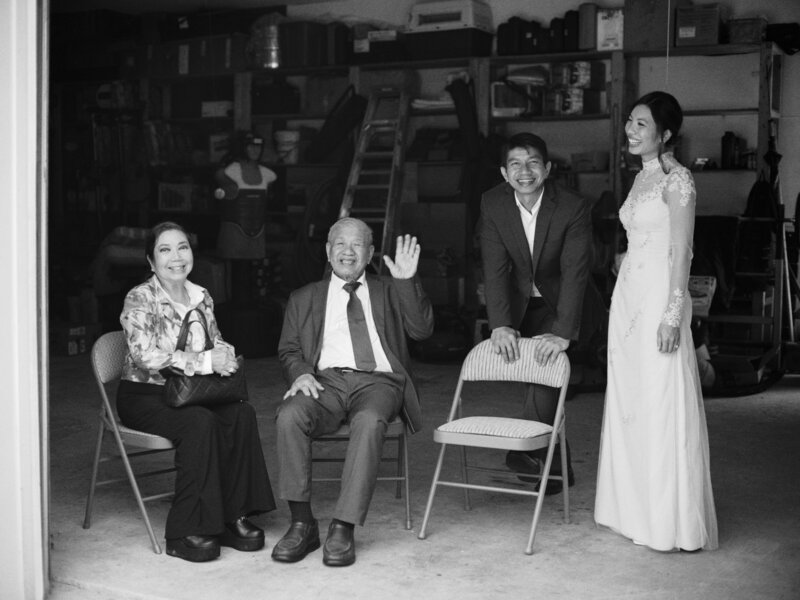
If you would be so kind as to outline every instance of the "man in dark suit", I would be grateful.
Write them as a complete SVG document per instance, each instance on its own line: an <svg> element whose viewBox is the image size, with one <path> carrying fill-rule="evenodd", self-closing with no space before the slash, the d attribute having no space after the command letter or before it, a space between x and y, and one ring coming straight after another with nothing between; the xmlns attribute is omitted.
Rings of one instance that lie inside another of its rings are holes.
<svg viewBox="0 0 800 600"><path fill-rule="evenodd" d="M501 172L505 182L487 191L482 197L480 234L487 312L493 347L509 362L519 359L518 336L534 337L540 341L535 350L536 362L549 362L569 347L570 341L578 338L582 305L589 272L591 233L590 207L583 198L548 181L551 166L545 141L531 133L520 133L511 137L503 147ZM553 424L558 398L558 389L537 385L528 390L522 417ZM531 453L509 452L506 461L509 467L521 473L539 474L546 452L540 449ZM562 490L561 481L550 481L545 493L557 493ZM553 462L552 473L561 476L560 462ZM569 458L569 485L575 481Z"/></svg>
<svg viewBox="0 0 800 600"><path fill-rule="evenodd" d="M363 524L374 489L387 424L399 414L413 433L421 427L421 412L417 392L411 377L406 335L417 341L429 337L433 329L433 309L416 276L420 248L414 236L398 236L395 258L383 257L392 277L383 278L364 274L374 252L371 229L361 220L346 218L338 220L329 231L326 252L333 272L330 277L292 292L286 309L278 353L289 388L277 413L277 450L279 462L279 496L289 502L291 526L272 551L273 560L295 563L320 546L319 530L310 505L312 438L337 430L346 421L351 431L345 458L341 491L323 550L323 562L330 566L345 566L355 562L354 524Z"/></svg>

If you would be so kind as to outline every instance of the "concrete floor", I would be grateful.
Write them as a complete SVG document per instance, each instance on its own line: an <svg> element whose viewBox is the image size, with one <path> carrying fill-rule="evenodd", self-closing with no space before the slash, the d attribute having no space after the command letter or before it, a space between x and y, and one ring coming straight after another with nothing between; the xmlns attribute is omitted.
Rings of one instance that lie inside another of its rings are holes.
<svg viewBox="0 0 800 600"><path fill-rule="evenodd" d="M403 529L403 502L394 498L393 484L379 483L365 527L356 529L357 562L349 568L334 569L323 566L319 550L297 564L279 564L270 559L271 548L288 526L288 510L282 502L276 511L256 520L266 529L267 547L259 553L240 553L225 547L219 560L198 565L153 553L133 498L125 483L99 491L91 530L81 529L96 427L97 396L87 356L52 359L50 422L51 476L51 598L59 600L98 599L348 598L485 599L496 598L655 599L800 599L800 379L787 377L765 393L741 398L715 398L706 400L711 445L712 473L719 522L720 549L713 552L657 553L595 526L592 513L603 397L601 393L578 394L567 403L568 427L577 482L571 490L571 523L563 524L560 495L546 498L533 556L523 554L532 503L526 498L489 493L474 493L472 512L463 512L459 490L439 490L426 541L417 539L438 448L431 438L431 428L445 419L458 373L458 365L416 365L429 428L411 438L413 532ZM274 479L275 471L273 412L284 388L275 357L249 361L247 374L253 403L257 406L265 454ZM327 527L337 491L335 484L316 484L313 504L323 530ZM148 508L157 534L162 537L168 504L159 501ZM491 405L514 412L517 395L503 392ZM487 455L487 462L502 464L502 453ZM454 452L444 469L455 470Z"/></svg>

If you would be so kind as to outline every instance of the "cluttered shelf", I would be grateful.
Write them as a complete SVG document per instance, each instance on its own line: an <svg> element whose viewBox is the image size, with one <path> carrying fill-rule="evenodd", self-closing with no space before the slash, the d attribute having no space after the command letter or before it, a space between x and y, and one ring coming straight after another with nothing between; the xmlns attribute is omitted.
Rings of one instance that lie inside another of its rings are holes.
<svg viewBox="0 0 800 600"><path fill-rule="evenodd" d="M680 46L669 47L668 52L670 56L717 56L747 54L758 52L762 49L759 44L747 43L749 44L723 44ZM626 57L663 57L667 54L663 47L657 49L635 50L623 50Z"/></svg>
<svg viewBox="0 0 800 600"><path fill-rule="evenodd" d="M529 122L568 121L604 120L609 118L609 114L605 113L599 113L597 114L574 114L552 115L528 115L524 114L513 116L496 116L491 119L497 122Z"/></svg>
<svg viewBox="0 0 800 600"><path fill-rule="evenodd" d="M523 64L558 63L562 62L585 61L610 60L614 51L598 51L584 50L586 51L515 55L497 56L490 57L489 61L492 66L503 66Z"/></svg>

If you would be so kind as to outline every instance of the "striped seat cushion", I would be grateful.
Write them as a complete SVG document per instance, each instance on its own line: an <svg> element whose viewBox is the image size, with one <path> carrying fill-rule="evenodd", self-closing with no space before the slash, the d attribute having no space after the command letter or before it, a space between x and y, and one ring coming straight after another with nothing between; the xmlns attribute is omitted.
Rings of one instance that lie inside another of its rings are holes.
<svg viewBox="0 0 800 600"><path fill-rule="evenodd" d="M480 435L508 438L522 439L536 437L550 433L553 429L551 425L535 421L512 418L481 416L474 416L454 420L437 427L440 432Z"/></svg>

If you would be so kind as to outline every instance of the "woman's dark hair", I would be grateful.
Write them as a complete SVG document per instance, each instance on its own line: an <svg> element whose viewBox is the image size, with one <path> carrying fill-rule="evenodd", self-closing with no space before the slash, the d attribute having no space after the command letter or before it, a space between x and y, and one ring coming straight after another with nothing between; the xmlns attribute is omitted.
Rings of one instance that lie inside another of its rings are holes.
<svg viewBox="0 0 800 600"><path fill-rule="evenodd" d="M678 139L678 135L683 121L683 115L681 107L676 98L667 92L659 91L655 91L644 95L633 104L631 110L637 106L646 106L650 111L659 136L663 136L665 131L670 131L671 135L668 141L664 142L664 146L674 146ZM660 164L663 151L660 146L658 156Z"/></svg>
<svg viewBox="0 0 800 600"><path fill-rule="evenodd" d="M151 260L155 260L154 252L156 241L163 232L175 230L182 232L188 239L191 247L191 237L189 233L182 225L170 221L166 221L157 224L148 231L145 244L145 256Z"/></svg>
<svg viewBox="0 0 800 600"><path fill-rule="evenodd" d="M682 110L676 98L670 94L662 91L655 91L644 95L632 105L635 107L641 105L648 107L651 113L659 134L663 134L668 129L671 133L671 137L668 143L672 143L676 140L682 124L683 116Z"/></svg>
<svg viewBox="0 0 800 600"><path fill-rule="evenodd" d="M507 161L509 152L515 148L534 149L540 153L545 164L549 160L546 142L540 137L534 134L526 132L522 132L512 136L501 146L501 166L505 166Z"/></svg>

